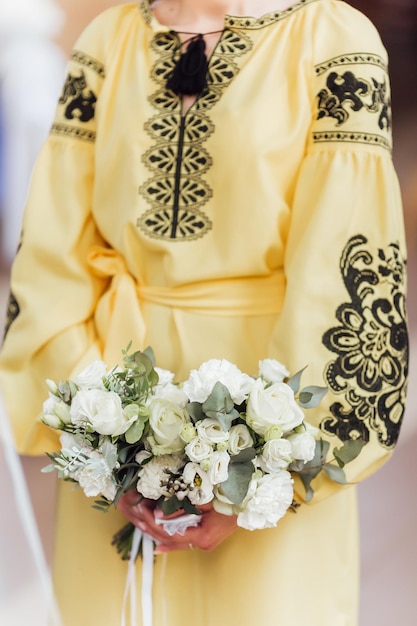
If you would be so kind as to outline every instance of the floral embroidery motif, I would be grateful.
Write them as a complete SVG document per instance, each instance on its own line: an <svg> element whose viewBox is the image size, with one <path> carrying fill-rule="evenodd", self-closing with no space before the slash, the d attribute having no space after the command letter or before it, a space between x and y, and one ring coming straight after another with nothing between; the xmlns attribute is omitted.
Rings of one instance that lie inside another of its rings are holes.
<svg viewBox="0 0 417 626"><path fill-rule="evenodd" d="M335 57L315 66L315 72L318 80L317 95L317 122L314 128L312 137L314 142L326 142L361 143L380 146L391 150L391 106L389 84L386 64L383 58L375 54L361 53L353 53Z"/></svg>
<svg viewBox="0 0 417 626"><path fill-rule="evenodd" d="M323 430L344 440L360 437L368 442L371 430L376 433L379 443L386 448L392 448L397 440L404 411L408 362L408 344L405 307L405 263L401 256L398 244L392 242L386 250L379 249L376 259L365 245L369 242L365 237L358 235L350 240L342 254L341 265L343 279L351 301L342 304L335 312L339 325L328 330L323 337L323 345L338 356L326 366L325 376L330 389L335 393L343 396L344 402L334 402L330 408L332 416L324 419L321 425Z"/></svg>
<svg viewBox="0 0 417 626"><path fill-rule="evenodd" d="M90 87L92 81L96 87L97 77L101 80L105 78L105 69L103 64L79 50L75 50L72 54L72 65L67 74L66 80L59 99L57 115L50 132L54 134L90 142L94 142L96 137L94 120L97 97L96 91Z"/></svg>
<svg viewBox="0 0 417 626"><path fill-rule="evenodd" d="M165 32L156 34L151 47L158 57L151 74L158 86L157 91L150 96L149 100L158 113L145 124L145 129L154 142L152 147L141 158L152 175L138 190L151 207L137 221L138 227L150 237L175 241L194 240L206 234L212 227L211 221L201 208L212 197L212 191L203 176L212 165L212 160L204 144L214 131L214 126L206 112L214 106L240 69L234 59L249 51L253 44L246 35L229 31L225 31L210 59L207 90L200 95L191 109L183 117L181 98L166 88L165 84L173 69L180 53L179 42L175 33Z"/></svg>
<svg viewBox="0 0 417 626"><path fill-rule="evenodd" d="M382 129L391 127L390 102L387 96L387 87L385 81L380 83L372 77L370 82L355 76L350 70L341 75L336 72L331 72L326 81L326 88L321 90L318 95L318 119L327 116L332 117L337 120L337 126L346 122L350 116L350 111L359 111L364 107L368 112L379 113L378 120L378 127ZM365 100L370 98L370 104Z"/></svg>

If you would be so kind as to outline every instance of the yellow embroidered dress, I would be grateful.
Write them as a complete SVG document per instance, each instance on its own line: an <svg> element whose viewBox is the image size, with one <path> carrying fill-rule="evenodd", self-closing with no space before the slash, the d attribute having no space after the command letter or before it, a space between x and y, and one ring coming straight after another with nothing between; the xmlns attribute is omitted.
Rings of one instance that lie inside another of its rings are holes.
<svg viewBox="0 0 417 626"><path fill-rule="evenodd" d="M208 88L183 117L180 99L164 87L180 51L177 35L158 23L145 2L111 9L97 18L78 39L51 133L37 163L23 225L22 242L13 269L8 331L1 355L1 384L21 452L34 454L57 449L57 440L36 420L47 392L45 378L65 379L98 357L113 365L131 338L135 347L153 346L159 366L173 370L179 380L206 358L227 358L249 373L256 373L259 358L276 357L294 371L308 365L304 383L325 383L331 388L321 409L308 414L333 445L361 435L369 443L350 469L350 479L359 481L388 458L396 441L403 412L407 362L407 338L404 308L405 254L400 195L390 156L390 105L386 53L374 28L364 16L339 0L302 0L289 9L270 13L260 19L226 16L224 32L209 61ZM316 504L302 506L296 515L289 513L275 529L252 532L239 530L211 554L196 550L156 558L154 594L155 626L352 626L356 624L358 580L356 489L341 489L323 480L316 482ZM81 493L60 484L54 575L65 626L117 626L119 622L126 568L108 542L123 520L118 512L102 516Z"/></svg>

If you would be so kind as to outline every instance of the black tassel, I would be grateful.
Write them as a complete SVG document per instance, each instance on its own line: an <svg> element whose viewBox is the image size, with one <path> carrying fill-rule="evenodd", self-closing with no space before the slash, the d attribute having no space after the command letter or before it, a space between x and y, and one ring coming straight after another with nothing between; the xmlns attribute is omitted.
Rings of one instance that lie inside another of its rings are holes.
<svg viewBox="0 0 417 626"><path fill-rule="evenodd" d="M203 35L199 34L190 41L185 52L181 54L172 74L168 80L166 85L168 89L179 95L193 95L200 94L207 86L207 78L208 62L205 52L206 46Z"/></svg>

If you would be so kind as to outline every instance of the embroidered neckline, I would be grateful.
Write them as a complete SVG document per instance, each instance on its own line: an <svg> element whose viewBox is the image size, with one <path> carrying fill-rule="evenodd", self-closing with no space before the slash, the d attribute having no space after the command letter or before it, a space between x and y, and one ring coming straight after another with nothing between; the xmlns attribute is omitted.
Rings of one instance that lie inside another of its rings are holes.
<svg viewBox="0 0 417 626"><path fill-rule="evenodd" d="M253 30L262 28L278 21L285 19L305 6L320 0L297 0L299 1L286 9L271 11L262 16L257 18L248 16L234 16L226 14L224 22L224 28L230 27L236 29L249 29ZM145 21L149 25L154 25L155 30L161 31L170 30L169 27L159 23L155 17L150 6L150 0L139 0L138 7Z"/></svg>

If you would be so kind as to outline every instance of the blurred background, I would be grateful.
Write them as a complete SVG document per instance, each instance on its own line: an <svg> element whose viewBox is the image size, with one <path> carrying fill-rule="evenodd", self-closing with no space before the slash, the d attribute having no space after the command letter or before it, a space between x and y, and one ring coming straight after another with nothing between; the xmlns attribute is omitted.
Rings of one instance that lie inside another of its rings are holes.
<svg viewBox="0 0 417 626"><path fill-rule="evenodd" d="M402 187L409 254L409 286L408 307L411 336L411 352L409 400L404 425L397 450L389 463L359 486L362 551L361 609L360 626L414 626L416 622L414 609L417 584L417 543L414 530L417 525L417 503L414 479L417 475L417 419L417 385L413 384L417 369L415 345L417 341L417 24L417 0L353 0L349 3L367 14L377 27L389 52L394 122L394 159ZM3 318L7 299L9 271L18 241L21 217L34 160L47 134L64 75L67 58L78 33L97 13L120 2L112 0L0 0L0 314ZM15 576L9 570L6 582L0 567L0 623L15 626L33 625L33 593L31 583L32 572L23 573L17 565ZM33 496L34 507L47 559L51 556L53 518L53 482L39 475L39 467L45 463L26 459L24 465ZM0 553L4 558L12 542L22 535L21 550L26 550L23 530L16 527L10 505L0 517ZM12 503L12 487L4 462L4 451L0 446L0 492L2 503ZM30 607L32 617L28 618L26 605ZM18 550L13 560L19 563Z"/></svg>

